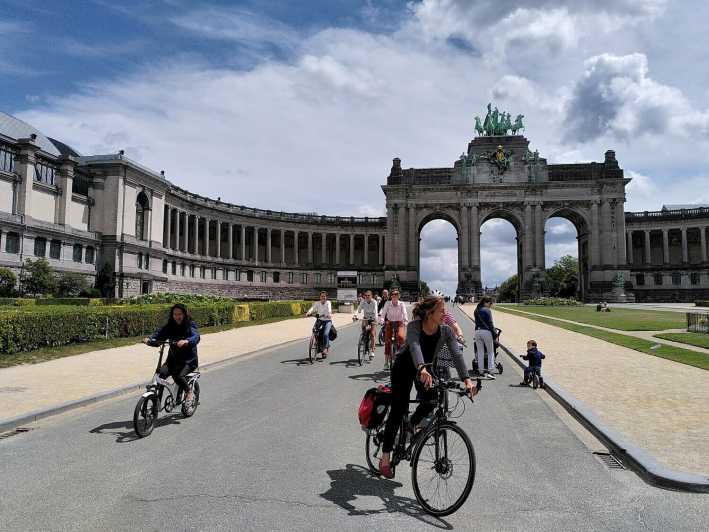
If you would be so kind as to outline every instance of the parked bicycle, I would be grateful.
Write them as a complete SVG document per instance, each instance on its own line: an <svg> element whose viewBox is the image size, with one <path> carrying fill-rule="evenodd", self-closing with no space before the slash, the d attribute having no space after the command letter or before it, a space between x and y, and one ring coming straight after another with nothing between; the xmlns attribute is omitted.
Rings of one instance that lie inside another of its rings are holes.
<svg viewBox="0 0 709 532"><path fill-rule="evenodd" d="M473 445L465 431L451 420L452 414L459 411L460 400L451 408L449 401L449 392L461 398L468 395L467 390L463 390L459 381L438 379L434 377L433 387L436 391L436 410L429 416L430 422L416 434L412 434L409 428L409 412L403 417L392 452L391 464L393 468L403 460L409 461L412 471L412 485L417 501L427 513L436 516L447 516L458 510L466 500L473 486L476 468L475 455ZM384 435L386 416L380 427L366 430L365 452L369 469L375 474L380 474L378 467ZM481 380L477 379L476 384L478 391L482 387ZM419 403L421 400L410 400L409 403Z"/></svg>
<svg viewBox="0 0 709 532"><path fill-rule="evenodd" d="M370 362L373 357L373 354L371 350L371 331L375 321L374 319L370 318L362 329L358 343L357 350L358 362L361 367L363 361Z"/></svg>
<svg viewBox="0 0 709 532"><path fill-rule="evenodd" d="M150 342L146 345L153 347L159 347L159 358L153 380L146 387L146 391L142 395L135 408L133 421L136 434L142 438L150 435L161 412L171 413L176 407L181 405L182 415L187 418L191 417L195 412L199 404L200 390L199 382L200 372L194 371L184 376L193 395L193 400L189 403L183 401L183 394L181 389L173 382L160 376L160 371L163 361L164 350L166 346L171 347L176 342Z"/></svg>
<svg viewBox="0 0 709 532"><path fill-rule="evenodd" d="M323 336L325 323L319 319L319 315L314 313L315 322L313 326L310 340L308 353L309 361L312 365L316 361L318 354L322 353L324 346L324 340Z"/></svg>

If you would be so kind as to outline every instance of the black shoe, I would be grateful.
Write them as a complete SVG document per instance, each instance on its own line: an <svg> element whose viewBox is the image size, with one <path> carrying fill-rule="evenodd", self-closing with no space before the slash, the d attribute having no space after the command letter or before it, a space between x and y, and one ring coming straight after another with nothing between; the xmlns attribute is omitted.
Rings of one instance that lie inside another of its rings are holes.
<svg viewBox="0 0 709 532"><path fill-rule="evenodd" d="M527 387L529 384L526 382L524 381L520 383L519 386L522 386Z"/></svg>

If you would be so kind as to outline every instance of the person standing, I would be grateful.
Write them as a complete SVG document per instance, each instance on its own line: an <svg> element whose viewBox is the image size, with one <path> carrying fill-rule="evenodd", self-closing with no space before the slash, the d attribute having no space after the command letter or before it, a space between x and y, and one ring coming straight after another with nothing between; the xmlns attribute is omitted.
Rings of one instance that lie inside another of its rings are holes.
<svg viewBox="0 0 709 532"><path fill-rule="evenodd" d="M496 379L490 370L495 367L494 352L494 341L496 334L491 310L492 302L492 298L488 296L483 296L477 306L474 312L475 326L475 344L477 351L478 370L487 378L492 379ZM488 368L483 373L484 363L484 356L487 349L487 354Z"/></svg>

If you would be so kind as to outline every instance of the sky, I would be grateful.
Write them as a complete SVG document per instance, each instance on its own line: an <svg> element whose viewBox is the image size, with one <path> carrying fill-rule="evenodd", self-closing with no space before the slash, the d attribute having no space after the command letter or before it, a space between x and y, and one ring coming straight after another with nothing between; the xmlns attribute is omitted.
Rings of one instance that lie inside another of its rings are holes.
<svg viewBox="0 0 709 532"><path fill-rule="evenodd" d="M655 210L665 203L709 202L709 71L706 67L706 22L709 18L709 2L702 0L415 0L211 1L165 0L112 2L107 0L48 1L0 0L0 108L86 154L114 153L123 148L127 156L157 170L164 169L169 180L188 190L239 204L286 211L363 216L385 215L382 185L396 156L405 168L451 166L474 135L474 116L482 114L488 100L513 114L524 113L527 139L551 163L601 161L606 150L613 149L631 182L627 190L626 210ZM422 232L422 277L450 294L455 288L457 265L456 234L448 223L434 220ZM514 229L501 219L484 224L481 249L483 284L494 286L515 272ZM547 265L563 254L576 254L576 230L566 221L551 220L547 226Z"/></svg>

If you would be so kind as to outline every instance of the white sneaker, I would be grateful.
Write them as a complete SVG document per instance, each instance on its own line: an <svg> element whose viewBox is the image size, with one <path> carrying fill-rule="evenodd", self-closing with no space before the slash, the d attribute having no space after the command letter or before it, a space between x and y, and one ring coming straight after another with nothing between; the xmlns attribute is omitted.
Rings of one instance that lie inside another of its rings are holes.
<svg viewBox="0 0 709 532"><path fill-rule="evenodd" d="M375 357L375 353L374 352L370 352L370 362L372 359L373 361Z"/></svg>
<svg viewBox="0 0 709 532"><path fill-rule="evenodd" d="M493 380L497 379L496 378L490 371L486 371L484 374L485 378Z"/></svg>

